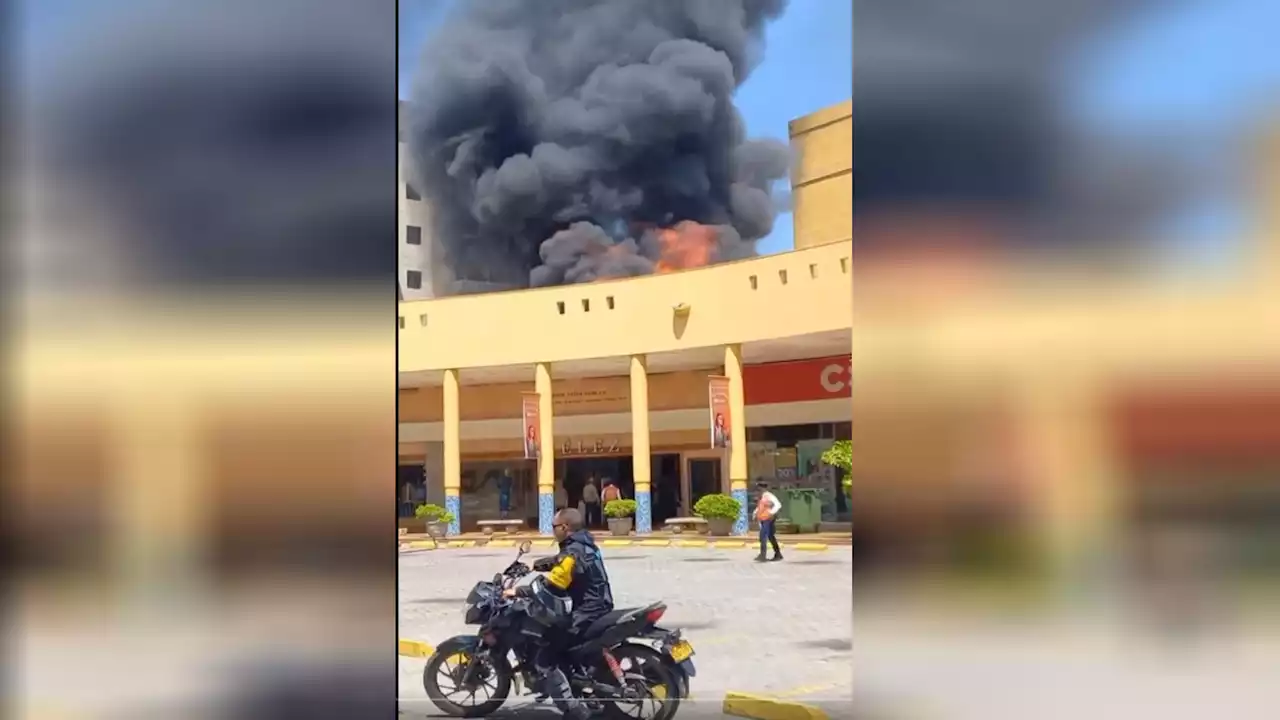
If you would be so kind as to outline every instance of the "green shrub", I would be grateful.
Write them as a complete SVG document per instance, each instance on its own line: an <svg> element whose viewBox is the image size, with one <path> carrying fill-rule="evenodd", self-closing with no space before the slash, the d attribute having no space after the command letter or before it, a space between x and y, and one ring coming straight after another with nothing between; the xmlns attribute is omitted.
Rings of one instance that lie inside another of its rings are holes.
<svg viewBox="0 0 1280 720"><path fill-rule="evenodd" d="M723 494L710 494L702 497L694 504L694 514L704 519L727 519L736 520L739 516L742 506L740 502L731 496Z"/></svg>
<svg viewBox="0 0 1280 720"><path fill-rule="evenodd" d="M850 473L852 464L852 454L851 441L847 440L837 440L822 454L821 459L824 463L845 470L846 476Z"/></svg>
<svg viewBox="0 0 1280 720"><path fill-rule="evenodd" d="M429 504L423 504L415 507L415 517L419 519L424 519L428 522L452 523L455 517L447 510L439 505Z"/></svg>
<svg viewBox="0 0 1280 720"><path fill-rule="evenodd" d="M843 485L847 491L851 490L851 483L852 449L850 440L840 440L834 442L823 454L820 459L827 464L844 470Z"/></svg>
<svg viewBox="0 0 1280 720"><path fill-rule="evenodd" d="M619 499L610 501L605 504L604 511L605 515L611 518L621 518L630 517L635 514L637 507L637 501L628 499Z"/></svg>

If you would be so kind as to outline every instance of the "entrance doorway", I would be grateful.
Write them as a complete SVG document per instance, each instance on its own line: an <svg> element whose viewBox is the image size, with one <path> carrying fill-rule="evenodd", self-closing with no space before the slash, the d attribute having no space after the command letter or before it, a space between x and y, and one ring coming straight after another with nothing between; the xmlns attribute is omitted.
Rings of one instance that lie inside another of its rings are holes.
<svg viewBox="0 0 1280 720"><path fill-rule="evenodd" d="M688 484L689 490L686 511L691 514L698 500L703 496L722 492L721 457L693 457L686 459Z"/></svg>
<svg viewBox="0 0 1280 720"><path fill-rule="evenodd" d="M556 459L556 485L563 490L557 493L556 508L569 507L578 508L582 498L582 492L588 478L593 477L598 493L603 490L603 480L608 479L619 486L623 498L634 499L634 484L632 460L630 456L598 456L594 457Z"/></svg>
<svg viewBox="0 0 1280 720"><path fill-rule="evenodd" d="M682 500L680 454L651 454L650 464L651 470L651 515L653 526L659 529L668 519L680 516Z"/></svg>

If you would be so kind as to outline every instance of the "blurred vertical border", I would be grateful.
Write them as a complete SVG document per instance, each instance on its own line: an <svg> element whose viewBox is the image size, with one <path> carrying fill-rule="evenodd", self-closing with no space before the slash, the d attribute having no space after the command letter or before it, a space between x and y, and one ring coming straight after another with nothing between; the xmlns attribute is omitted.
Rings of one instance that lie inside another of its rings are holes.
<svg viewBox="0 0 1280 720"><path fill-rule="evenodd" d="M1280 313L1280 60L1268 31L1280 18L1274 3L1240 0L1165 2L967 2L870 0L856 5L854 123L854 434L856 697L876 697L889 717L1194 717L1229 708L1233 717L1276 717L1280 695L1265 679L1280 660Z"/></svg>
<svg viewBox="0 0 1280 720"><path fill-rule="evenodd" d="M392 717L396 698L396 554L390 498L396 453L396 248L397 4L349 0L196 0L192 2L29 0L11 8L5 120L7 323L4 520L17 568L7 630L18 717Z"/></svg>

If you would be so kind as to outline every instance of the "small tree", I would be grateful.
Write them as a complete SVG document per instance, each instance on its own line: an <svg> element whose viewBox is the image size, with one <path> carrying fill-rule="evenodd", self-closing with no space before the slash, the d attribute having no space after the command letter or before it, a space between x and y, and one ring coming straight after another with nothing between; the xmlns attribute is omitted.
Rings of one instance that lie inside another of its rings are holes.
<svg viewBox="0 0 1280 720"><path fill-rule="evenodd" d="M851 488L852 445L850 440L837 440L822 454L821 461L827 464L842 469L844 473L843 485L847 488Z"/></svg>

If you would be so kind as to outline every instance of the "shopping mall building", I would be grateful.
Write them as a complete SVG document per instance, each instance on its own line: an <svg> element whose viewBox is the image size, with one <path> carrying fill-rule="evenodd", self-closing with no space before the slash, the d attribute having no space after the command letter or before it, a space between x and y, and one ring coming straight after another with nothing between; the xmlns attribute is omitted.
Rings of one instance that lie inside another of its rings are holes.
<svg viewBox="0 0 1280 720"><path fill-rule="evenodd" d="M636 530L645 534L669 517L690 514L697 499L709 493L731 493L744 503L736 530L747 529L746 509L755 480L818 490L824 522L848 523L849 510L837 471L817 459L836 439L850 439L852 410L849 377L852 307L852 102L846 102L793 121L789 127L796 164L792 180L795 251L667 274L574 285L409 301L399 305L399 491L402 513L421 500L446 506L455 516L452 533L474 529L478 521L499 518L498 479L511 477L511 516L549 533L554 507L577 506L586 477L609 478L638 503ZM712 448L708 389L711 377L728 378L729 448ZM525 417L536 417L541 459L525 459ZM536 392L536 413L523 407Z"/></svg>

